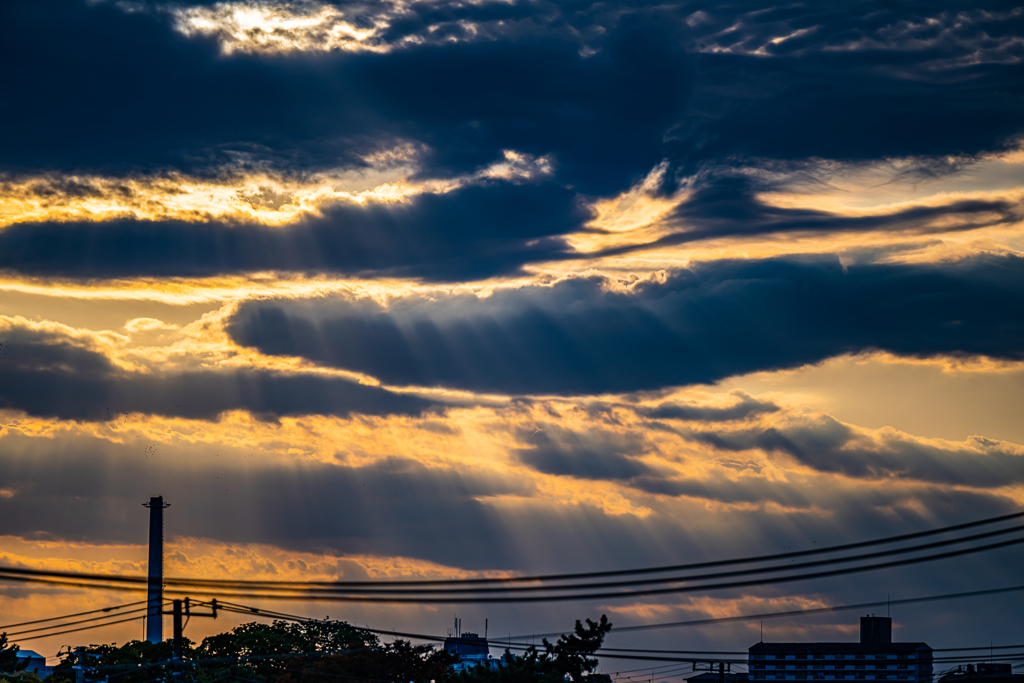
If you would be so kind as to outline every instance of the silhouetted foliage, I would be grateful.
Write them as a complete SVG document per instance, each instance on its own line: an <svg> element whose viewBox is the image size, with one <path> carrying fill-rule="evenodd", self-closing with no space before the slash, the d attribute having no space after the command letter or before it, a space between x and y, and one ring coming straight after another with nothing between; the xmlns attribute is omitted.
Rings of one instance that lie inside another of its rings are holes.
<svg viewBox="0 0 1024 683"><path fill-rule="evenodd" d="M573 634L562 635L554 645L544 638L542 652L531 646L522 656L513 655L507 649L501 667L493 668L479 666L462 672L456 680L460 683L517 683L527 681L534 683L563 683L567 678L579 682L597 666L598 660L592 656L600 647L606 634L611 630L612 625L603 614L598 623L586 618L586 627L577 619Z"/></svg>
<svg viewBox="0 0 1024 683"><path fill-rule="evenodd" d="M458 660L455 656L432 645L411 645L408 641L397 640L393 643L337 655L332 655L319 659L306 659L290 664L286 673L276 679L276 683L328 683L344 678L390 681L442 682L454 680L454 675L450 667Z"/></svg>
<svg viewBox="0 0 1024 683"><path fill-rule="evenodd" d="M116 675L116 683L139 683L170 674L171 669L169 662L173 654L173 643L169 639L160 643L151 643L147 641L133 640L121 646L114 644L91 645L82 649L86 679L93 680ZM76 679L74 667L76 654L65 654L47 679L47 683L73 683ZM186 659L193 657L195 652L192 642L186 638L183 641L183 654Z"/></svg>
<svg viewBox="0 0 1024 683"><path fill-rule="evenodd" d="M41 680L37 674L33 672L21 671L20 672L11 674L0 674L0 683L41 683Z"/></svg>
<svg viewBox="0 0 1024 683"><path fill-rule="evenodd" d="M7 633L4 632L0 634L0 673L14 673L20 668L17 654L20 649L18 645L8 643Z"/></svg>
<svg viewBox="0 0 1024 683"><path fill-rule="evenodd" d="M565 683L566 679L579 682L598 665L593 656L612 627L605 615L597 622L586 619L586 626L576 620L574 632L561 637L553 644L544 638L541 650L532 647L520 656L506 651L501 666L494 668L480 667L457 673L451 668L459 658L433 645L413 645L404 639L382 644L376 636L338 621L248 623L204 639L198 647L186 638L183 645L184 663L181 682L208 683L240 679L252 683L328 683L342 679L434 683ZM92 645L83 649L86 680L102 680L108 676L120 683L142 683L171 677L173 647L171 639L157 644L137 640L121 645ZM75 683L75 654L65 656L48 679L48 683ZM0 656L16 662L17 646L6 647L6 638L0 635ZM14 677L10 683L37 683L38 679ZM1 674L0 683L8 683Z"/></svg>
<svg viewBox="0 0 1024 683"><path fill-rule="evenodd" d="M197 678L204 680L219 680L225 677L242 677L259 681L274 681L280 676L296 669L303 670L303 662L318 661L334 652L370 653L381 649L378 639L372 634L352 628L344 622L332 621L320 621L297 623L276 621L271 624L255 623L243 624L230 631L205 638L196 652Z"/></svg>

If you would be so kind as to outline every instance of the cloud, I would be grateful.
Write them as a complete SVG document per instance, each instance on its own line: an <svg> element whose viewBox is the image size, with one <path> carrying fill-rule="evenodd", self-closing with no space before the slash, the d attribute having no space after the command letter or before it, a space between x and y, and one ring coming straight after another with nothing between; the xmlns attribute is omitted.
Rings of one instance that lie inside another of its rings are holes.
<svg viewBox="0 0 1024 683"><path fill-rule="evenodd" d="M285 373L261 370L201 371L164 374L133 372L119 368L99 349L55 331L10 325L0 331L0 407L23 411L32 416L75 420L108 421L128 412L213 420L226 411L244 410L266 418L309 414L347 416L353 414L381 415L392 414L418 415L434 407L433 402L416 396L399 394L339 377L309 373Z"/></svg>
<svg viewBox="0 0 1024 683"><path fill-rule="evenodd" d="M714 469L684 474L665 464L654 466L638 458L648 454L661 455L658 448L647 441L645 434L657 425L641 424L627 432L614 432L596 427L576 431L542 422L535 430L521 430L516 439L529 447L513 449L514 456L527 467L544 474L590 481L609 481L639 492L675 498L683 497L719 503L745 505L775 503L791 510L811 508L815 503L801 490L801 486L783 480L771 481L761 475L762 466L750 462L734 468L733 476L723 476L722 471Z"/></svg>
<svg viewBox="0 0 1024 683"><path fill-rule="evenodd" d="M512 37L538 23L553 21L559 13L556 7L524 2L479 2L470 4L439 2L402 3L385 0L377 2L322 3L318 2L227 2L157 5L158 10L171 13L176 30L188 36L215 36L225 54L238 52L271 54L344 50L384 53L413 46L489 41Z"/></svg>
<svg viewBox="0 0 1024 683"><path fill-rule="evenodd" d="M421 161L423 177L459 176L495 162L507 148L554 159L560 181L586 193L606 195L622 191L667 156L680 168L739 157L862 159L969 154L1004 148L1021 134L1022 107L1014 87L1020 80L1020 13L1011 8L970 9L951 4L893 8L877 2L843 3L797 12L751 3L646 7L540 3L301 4L287 3L144 4L17 1L4 3L0 17L0 57L21 67L6 74L10 94L0 104L0 125L20 133L0 142L1 170L19 173L32 169L129 173L172 167L190 173L247 163L300 173L323 168L366 167L366 157L404 142L429 150ZM344 49L324 51L324 30Z"/></svg>
<svg viewBox="0 0 1024 683"><path fill-rule="evenodd" d="M731 405L723 407L666 402L654 407L647 407L639 408L638 412L646 417L658 419L674 419L692 421L711 422L739 420L758 415L777 412L781 409L772 402L759 400L740 392L738 396L739 400Z"/></svg>
<svg viewBox="0 0 1024 683"><path fill-rule="evenodd" d="M438 194L423 194L400 203L340 203L283 228L221 221L202 221L117 219L99 222L81 221L15 224L0 231L0 267L31 275L59 275L68 277L199 276L271 270L305 272L310 270L415 276L440 279L473 278L514 271L524 262L562 257L567 248L558 235L578 229L591 216L572 191L554 185L490 182Z"/></svg>
<svg viewBox="0 0 1024 683"><path fill-rule="evenodd" d="M650 467L634 458L645 450L643 439L635 435L620 435L609 432L592 432L584 435L560 428L556 425L545 425L534 430L519 433L519 439L530 447L516 449L515 453L520 461L534 470L547 474L594 480L627 480L653 472Z"/></svg>
<svg viewBox="0 0 1024 683"><path fill-rule="evenodd" d="M938 3L913 8L874 2L843 2L797 10L754 3L733 6L727 11L710 5L690 17L694 40L702 54L699 80L692 93L693 110L701 114L677 130L676 159L683 165L733 157L864 160L891 157L973 154L1010 145L1021 132L1021 103L1012 84L1021 78L1021 29L1024 19L1019 10L1001 2L965 9L962 4Z"/></svg>
<svg viewBox="0 0 1024 683"><path fill-rule="evenodd" d="M671 228L669 233L651 242L611 248L597 252L603 256L628 253L639 250L687 244L724 237L742 237L794 233L827 236L833 233L878 231L896 236L902 233L935 235L947 232L965 231L994 226L1009 226L1019 223L1024 216L1019 199L1012 197L1001 199L960 199L937 205L922 205L866 215L851 215L814 209L773 206L759 197L759 192L771 188L772 183L745 176L729 175L728 170L719 169L699 179L696 188L662 223Z"/></svg>
<svg viewBox="0 0 1024 683"><path fill-rule="evenodd" d="M493 536L498 521L477 498L529 491L528 485L507 481L488 473L462 473L448 469L429 469L411 459L388 458L360 467L310 462L294 464L246 462L228 443L212 447L165 446L166 453L142 457L148 442L120 444L94 438L42 440L9 434L2 437L6 466L0 480L20 494L0 501L3 511L0 534L57 539L117 542L144 540L140 526L125 522L124 511L136 509L148 496L160 494L174 506L169 514L169 533L235 542L265 542L290 549L332 549L342 552L444 558L467 564L510 563L509 554ZM474 538L460 553L454 538Z"/></svg>
<svg viewBox="0 0 1024 683"><path fill-rule="evenodd" d="M906 356L983 355L1004 359L1024 358L1024 260L1015 256L983 256L946 264L852 265L845 269L834 257L709 262L659 277L623 283L597 276L564 278L551 286L534 285L496 290L489 298L465 293L397 298L384 305L365 299L333 297L311 300L254 301L242 305L226 327L235 341L273 355L301 356L322 364L369 374L388 384L434 386L511 394L598 394L713 382L738 374L799 366L842 354L877 348Z"/></svg>
<svg viewBox="0 0 1024 683"><path fill-rule="evenodd" d="M113 4L55 0L44 5L28 2L3 3L0 36L5 62L23 65L7 75L9 91L20 93L0 106L0 125L21 132L0 142L1 171L20 172L33 168L67 172L91 169L122 173L173 167L189 173L248 163L294 172L366 166L365 157L403 142L421 145L430 150L421 161L423 177L450 177L470 173L501 159L503 149L556 158L559 180L585 192L617 192L661 161L664 133L684 111L691 67L677 33L686 26L657 12L631 13L601 30L596 52L583 56L578 32L564 26L551 29L524 21L524 29L491 41L418 43L388 54L333 52L273 57L241 54L225 58L214 40L182 36L161 12L123 12ZM449 8L453 13L533 13L527 5L503 8L497 3L477 10Z"/></svg>
<svg viewBox="0 0 1024 683"><path fill-rule="evenodd" d="M965 442L928 442L891 429L870 432L858 430L827 416L794 421L786 425L733 431L694 430L689 437L723 451L758 449L773 453L783 453L814 470L865 479L901 479L980 488L996 488L1024 483L1024 453L1019 446L975 436Z"/></svg>

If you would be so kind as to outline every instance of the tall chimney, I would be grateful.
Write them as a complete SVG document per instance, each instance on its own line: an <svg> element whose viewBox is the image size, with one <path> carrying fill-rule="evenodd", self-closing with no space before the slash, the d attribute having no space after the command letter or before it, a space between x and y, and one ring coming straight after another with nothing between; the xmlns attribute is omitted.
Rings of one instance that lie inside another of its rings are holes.
<svg viewBox="0 0 1024 683"><path fill-rule="evenodd" d="M150 510L148 577L148 587L146 633L147 640L152 643L159 643L163 641L162 630L162 621L163 543L163 510L170 505L164 503L162 496L151 497L149 502L142 505Z"/></svg>

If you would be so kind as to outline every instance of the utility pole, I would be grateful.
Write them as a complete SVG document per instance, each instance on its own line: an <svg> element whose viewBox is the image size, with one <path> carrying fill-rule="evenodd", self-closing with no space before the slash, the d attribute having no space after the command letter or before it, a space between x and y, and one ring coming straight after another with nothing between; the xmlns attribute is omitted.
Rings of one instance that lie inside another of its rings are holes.
<svg viewBox="0 0 1024 683"><path fill-rule="evenodd" d="M75 664L73 668L75 672L75 679L76 683L84 683L85 675L85 658L84 647L80 646L75 649Z"/></svg>
<svg viewBox="0 0 1024 683"><path fill-rule="evenodd" d="M183 680L184 661L183 648L183 616L189 619L193 616L217 618L218 603L217 599L213 599L209 602L201 602L196 604L200 606L207 606L211 608L210 613L191 612L192 602L187 598L173 600L172 605L173 643L172 672L172 681L179 682Z"/></svg>
<svg viewBox="0 0 1024 683"><path fill-rule="evenodd" d="M183 628L182 617L182 600L176 598L173 602L173 674L174 680L179 681L182 675L183 651L183 636L182 632Z"/></svg>
<svg viewBox="0 0 1024 683"><path fill-rule="evenodd" d="M152 643L159 643L163 641L162 631L163 575L163 510L170 505L164 503L162 496L150 497L150 502L142 505L150 509L148 577L148 590L146 632L147 640Z"/></svg>

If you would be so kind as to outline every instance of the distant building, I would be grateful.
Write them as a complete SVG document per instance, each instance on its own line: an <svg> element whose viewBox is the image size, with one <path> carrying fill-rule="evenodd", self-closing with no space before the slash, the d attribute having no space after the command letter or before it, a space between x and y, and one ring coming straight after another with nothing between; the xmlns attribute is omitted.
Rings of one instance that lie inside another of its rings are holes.
<svg viewBox="0 0 1024 683"><path fill-rule="evenodd" d="M18 660L19 668L23 671L37 674L41 678L45 678L51 671L51 667L46 666L46 659L43 655L31 650L20 649L16 654Z"/></svg>
<svg viewBox="0 0 1024 683"><path fill-rule="evenodd" d="M459 671L481 665L493 668L499 666L500 660L492 658L489 653L488 640L472 632L466 632L459 635L446 638L444 644L445 651L457 656L459 661L451 667L454 671Z"/></svg>
<svg viewBox="0 0 1024 683"><path fill-rule="evenodd" d="M987 663L981 662L957 667L939 676L938 681L944 683L1024 683L1024 674L1014 674L1010 663Z"/></svg>
<svg viewBox="0 0 1024 683"><path fill-rule="evenodd" d="M686 678L687 683L747 683L749 679L748 674L744 673L736 673L729 671L720 673L716 671L704 671L705 672Z"/></svg>
<svg viewBox="0 0 1024 683"><path fill-rule="evenodd" d="M886 681L916 683L929 683L932 679L932 650L927 644L920 642L893 643L891 639L892 625L889 617L861 616L860 643L819 642L815 643L759 643L749 648L748 666L751 681L811 680Z"/></svg>

